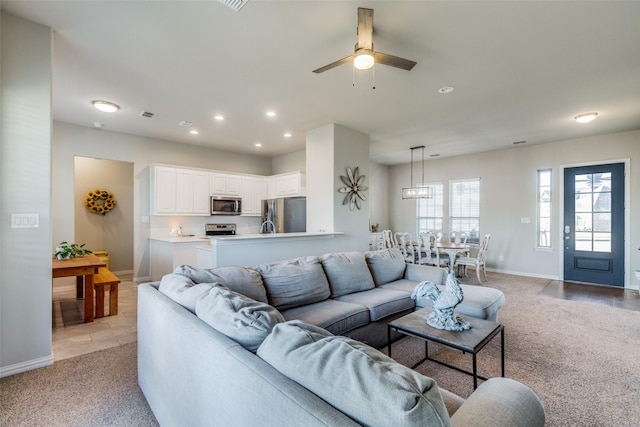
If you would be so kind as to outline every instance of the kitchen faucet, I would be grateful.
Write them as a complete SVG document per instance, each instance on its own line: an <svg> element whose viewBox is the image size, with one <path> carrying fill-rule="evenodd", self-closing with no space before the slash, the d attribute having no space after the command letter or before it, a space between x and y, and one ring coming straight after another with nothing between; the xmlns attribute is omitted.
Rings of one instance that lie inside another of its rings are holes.
<svg viewBox="0 0 640 427"><path fill-rule="evenodd" d="M266 225L271 225L271 234L275 234L275 225L271 220L267 219L262 223L259 233L260 231L261 235L264 231Z"/></svg>

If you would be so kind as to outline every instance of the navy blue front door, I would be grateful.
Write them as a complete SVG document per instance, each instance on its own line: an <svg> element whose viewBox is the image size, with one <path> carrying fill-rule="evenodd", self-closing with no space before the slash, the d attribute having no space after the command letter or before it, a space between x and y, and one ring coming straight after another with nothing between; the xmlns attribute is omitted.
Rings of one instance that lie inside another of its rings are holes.
<svg viewBox="0 0 640 427"><path fill-rule="evenodd" d="M567 168L564 172L564 226L562 230L564 246L564 279L585 282L620 286L624 285L624 163Z"/></svg>

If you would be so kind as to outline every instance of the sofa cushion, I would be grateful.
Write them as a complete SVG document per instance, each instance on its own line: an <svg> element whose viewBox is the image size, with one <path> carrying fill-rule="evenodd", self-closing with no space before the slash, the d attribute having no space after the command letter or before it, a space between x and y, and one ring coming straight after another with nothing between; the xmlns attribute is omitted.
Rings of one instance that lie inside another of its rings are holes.
<svg viewBox="0 0 640 427"><path fill-rule="evenodd" d="M255 300L267 303L268 301L265 288L260 273L255 269L247 267L233 266L228 266L209 269L202 269L186 265L182 265L174 268L174 273L183 275L190 278L196 283L222 283L232 290L247 296Z"/></svg>
<svg viewBox="0 0 640 427"><path fill-rule="evenodd" d="M366 306L359 304L354 304L329 299L320 302L303 306L297 307L282 311L283 316L288 320L301 320L307 323L321 327L336 335L341 335L356 328L366 325L370 323L370 313Z"/></svg>
<svg viewBox="0 0 640 427"><path fill-rule="evenodd" d="M184 275L171 273L162 277L159 285L158 290L177 303L194 313L197 300L207 293L213 285L213 283L197 283L190 278Z"/></svg>
<svg viewBox="0 0 640 427"><path fill-rule="evenodd" d="M449 417L436 382L400 364L372 347L346 337L332 335L323 329L296 320L275 325L271 335L267 337L257 351L259 356L285 375L300 384L361 424L366 425L421 426L450 426Z"/></svg>
<svg viewBox="0 0 640 427"><path fill-rule="evenodd" d="M392 281L402 278L404 275L406 264L403 256L399 249L395 248L390 248L376 251L370 251L365 253L365 257L376 286L380 286Z"/></svg>
<svg viewBox="0 0 640 427"><path fill-rule="evenodd" d="M363 305L369 310L371 321L378 321L390 315L415 308L415 301L406 292L380 288L377 288L365 291L353 293L336 298L337 301L345 302Z"/></svg>
<svg viewBox="0 0 640 427"><path fill-rule="evenodd" d="M373 289L375 285L363 253L359 252L345 252L341 253L336 253L326 254L321 257L321 262L328 280L331 291L331 297L333 298L352 293Z"/></svg>
<svg viewBox="0 0 640 427"><path fill-rule="evenodd" d="M303 305L310 304L328 299L330 295L330 288L319 258L314 256L308 256L274 263L262 264L257 267L260 272L266 288L269 303L278 309L282 310Z"/></svg>
<svg viewBox="0 0 640 427"><path fill-rule="evenodd" d="M246 296L235 292L221 284L214 284L207 294L197 300L195 308L196 315L205 322L223 334L237 342L250 351L255 352L259 346L270 333L275 325L285 320L281 313L266 303L257 301Z"/></svg>

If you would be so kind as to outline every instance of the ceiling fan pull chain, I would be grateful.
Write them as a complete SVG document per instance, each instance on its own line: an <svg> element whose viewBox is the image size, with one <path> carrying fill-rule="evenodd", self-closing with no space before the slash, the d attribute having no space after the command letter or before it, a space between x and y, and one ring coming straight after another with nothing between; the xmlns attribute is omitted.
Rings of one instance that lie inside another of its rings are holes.
<svg viewBox="0 0 640 427"><path fill-rule="evenodd" d="M372 67L372 89L374 90L376 89L375 84L375 61L374 64Z"/></svg>
<svg viewBox="0 0 640 427"><path fill-rule="evenodd" d="M355 84L355 66L352 66L352 85L354 88Z"/></svg>

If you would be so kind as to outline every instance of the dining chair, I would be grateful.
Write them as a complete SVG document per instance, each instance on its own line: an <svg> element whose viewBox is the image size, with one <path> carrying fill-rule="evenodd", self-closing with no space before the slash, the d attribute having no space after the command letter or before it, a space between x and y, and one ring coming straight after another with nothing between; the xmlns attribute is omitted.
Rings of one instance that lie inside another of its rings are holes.
<svg viewBox="0 0 640 427"><path fill-rule="evenodd" d="M434 254L431 248L433 244L432 241L434 237L430 232L421 232L419 234L418 247L416 248L417 256L417 263L421 265L436 265L436 260Z"/></svg>
<svg viewBox="0 0 640 427"><path fill-rule="evenodd" d="M393 234L391 230L383 230L382 232L382 236L384 247L388 249L388 248L392 248L397 247L397 245L394 240Z"/></svg>
<svg viewBox="0 0 640 427"><path fill-rule="evenodd" d="M476 257L465 256L456 258L454 266L463 267L464 271L465 277L467 277L467 266L475 267L478 281L482 282L480 274L480 270L482 270L484 277L484 281L488 281L486 274L485 264L486 258L486 252L487 252L491 235L487 233L483 238L478 253Z"/></svg>
<svg viewBox="0 0 640 427"><path fill-rule="evenodd" d="M394 237L398 247L403 255L405 262L412 263L416 263L416 253L412 241L411 234L406 232L395 232Z"/></svg>
<svg viewBox="0 0 640 427"><path fill-rule="evenodd" d="M451 242L455 243L456 244L466 244L468 237L467 233L462 231L455 231L451 233Z"/></svg>

